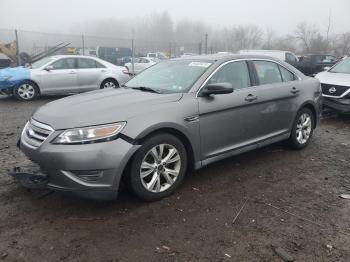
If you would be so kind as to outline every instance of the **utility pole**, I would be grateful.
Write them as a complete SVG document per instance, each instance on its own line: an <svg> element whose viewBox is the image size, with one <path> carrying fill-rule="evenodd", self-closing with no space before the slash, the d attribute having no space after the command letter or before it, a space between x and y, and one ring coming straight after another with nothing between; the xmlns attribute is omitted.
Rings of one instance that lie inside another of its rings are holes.
<svg viewBox="0 0 350 262"><path fill-rule="evenodd" d="M205 54L208 54L208 33L206 33L205 36Z"/></svg>

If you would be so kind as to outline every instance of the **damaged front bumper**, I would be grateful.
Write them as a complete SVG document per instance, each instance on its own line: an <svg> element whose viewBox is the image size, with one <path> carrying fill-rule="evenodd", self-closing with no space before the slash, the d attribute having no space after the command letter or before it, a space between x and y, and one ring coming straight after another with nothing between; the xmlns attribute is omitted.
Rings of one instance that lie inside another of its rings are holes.
<svg viewBox="0 0 350 262"><path fill-rule="evenodd" d="M69 145L62 145L52 144L51 140L62 132L53 130L40 145L33 143L33 138L27 137L31 135L23 130L19 144L20 149L28 158L39 166L39 171L35 172L25 172L19 171L17 177L21 176L25 178L22 184L27 187L31 187L31 183L39 187L40 182L42 182L40 186L50 189L72 192L80 196L97 199L115 199L117 196L119 185L123 172L130 158L139 146L126 141L120 137L111 141L91 144Z"/></svg>
<svg viewBox="0 0 350 262"><path fill-rule="evenodd" d="M350 98L341 98L337 99L333 98L323 97L323 106L337 111L343 114L349 114L350 112Z"/></svg>

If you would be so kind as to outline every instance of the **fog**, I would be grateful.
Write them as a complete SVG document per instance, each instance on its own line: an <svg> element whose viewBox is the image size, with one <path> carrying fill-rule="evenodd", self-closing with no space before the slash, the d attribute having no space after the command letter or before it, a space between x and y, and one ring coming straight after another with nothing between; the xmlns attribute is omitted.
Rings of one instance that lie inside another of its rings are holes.
<svg viewBox="0 0 350 262"><path fill-rule="evenodd" d="M137 18L142 19L149 16L153 13L167 11L175 22L183 19L192 20L200 20L214 27L219 26L228 26L246 24L256 24L263 28L273 28L276 32L283 33L293 30L296 24L302 21L317 25L322 29L326 27L329 14L331 12L333 31L339 33L349 30L350 24L348 13L350 9L350 0L344 0L263 0L251 0L247 1L237 0L219 0L211 1L189 0L150 0L146 1L140 0L125 1L115 0L14 0L1 0L0 17L0 28L14 29L14 28L38 31L47 31L79 33L89 33L89 27L83 26L86 22L95 23L117 19L132 22Z"/></svg>
<svg viewBox="0 0 350 262"><path fill-rule="evenodd" d="M22 31L20 37L22 48L26 46L31 47L51 45L62 40L76 46L81 40L81 35L90 36L87 40L87 46L105 45L114 46L129 46L132 38L142 50L165 51L178 54L179 50L196 53L226 51L235 52L241 49L250 49L257 48L291 50L299 53L320 52L334 53L340 56L350 53L350 22L348 15L350 8L350 0L263 0L252 0L248 1L228 0L205 1L193 0L179 0L167 1L161 0L135 1L97 0L49 0L1 0L0 19L0 29L18 29ZM35 34L23 30L42 32L66 34L53 36L50 43L46 41L50 36ZM91 36L108 37L112 42L98 38L94 42ZM67 34L74 34L73 40Z"/></svg>

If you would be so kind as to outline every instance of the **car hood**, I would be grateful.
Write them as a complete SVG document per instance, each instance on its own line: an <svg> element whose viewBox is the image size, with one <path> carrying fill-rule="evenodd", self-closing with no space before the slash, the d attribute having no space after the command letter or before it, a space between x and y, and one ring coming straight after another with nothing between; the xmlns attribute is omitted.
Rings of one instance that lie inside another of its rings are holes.
<svg viewBox="0 0 350 262"><path fill-rule="evenodd" d="M130 89L121 88L119 89L114 89L100 90L72 96L61 99L47 104L41 107L33 114L33 118L38 121L49 125L56 130L104 124L122 121L127 121L136 116L149 113L156 110L165 103L175 102L181 100L182 94L160 94Z"/></svg>
<svg viewBox="0 0 350 262"><path fill-rule="evenodd" d="M350 86L350 74L338 73L333 73L326 71L327 72L322 72L316 75L315 78L317 78L321 83L334 85L345 86Z"/></svg>

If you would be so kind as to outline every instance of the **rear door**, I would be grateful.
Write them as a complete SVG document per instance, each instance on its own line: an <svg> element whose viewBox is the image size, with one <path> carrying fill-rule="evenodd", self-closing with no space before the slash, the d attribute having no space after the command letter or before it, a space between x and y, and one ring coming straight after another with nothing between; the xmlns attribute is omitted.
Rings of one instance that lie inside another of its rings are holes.
<svg viewBox="0 0 350 262"><path fill-rule="evenodd" d="M260 120L260 127L257 129L260 140L271 138L286 134L288 133L292 123L293 123L296 111L299 107L298 100L301 90L300 82L294 74L284 67L272 61L260 60L250 61L250 62L257 78L258 85L256 89L256 96L257 94L259 104L256 113L259 114Z"/></svg>
<svg viewBox="0 0 350 262"><path fill-rule="evenodd" d="M52 66L52 69L48 71L43 69L40 74L40 78L41 82L40 84L41 92L49 94L52 93L56 94L57 93L63 93L70 92L78 88L77 77L76 62L76 58L70 58L62 58L55 61L48 66Z"/></svg>
<svg viewBox="0 0 350 262"><path fill-rule="evenodd" d="M104 78L104 75L108 74L107 73L107 68L96 60L88 58L77 58L77 67L78 81L79 91L83 91L92 90L100 88L100 84Z"/></svg>
<svg viewBox="0 0 350 262"><path fill-rule="evenodd" d="M203 160L223 154L248 145L253 145L256 140L256 131L262 123L257 109L258 105L257 100L256 89L251 78L246 61L231 61L221 66L211 77L206 84L223 83L231 83L235 91L230 94L214 95L207 97L198 97L199 112L202 158Z"/></svg>

